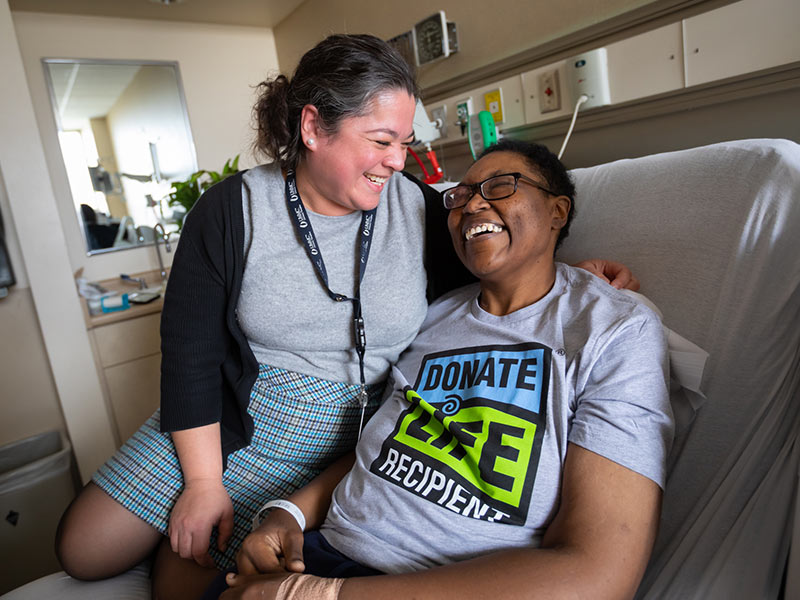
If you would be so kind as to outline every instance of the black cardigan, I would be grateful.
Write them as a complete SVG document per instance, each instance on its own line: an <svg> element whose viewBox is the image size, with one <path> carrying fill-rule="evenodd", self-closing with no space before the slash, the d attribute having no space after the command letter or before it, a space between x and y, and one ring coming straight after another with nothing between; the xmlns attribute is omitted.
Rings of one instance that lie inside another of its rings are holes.
<svg viewBox="0 0 800 600"><path fill-rule="evenodd" d="M236 312L244 269L244 226L242 206L242 172L210 188L187 215L173 262L161 319L161 429L165 432L192 428L219 422L221 427L221 447L224 464L229 454L248 445L255 427L247 411L251 390L258 373L258 363L239 325ZM459 261L452 246L446 224L447 212L442 205L440 193L405 172L407 178L417 184L424 196L426 209L425 240L426 245L425 264L428 282L427 295L429 302L450 290L475 280Z"/></svg>

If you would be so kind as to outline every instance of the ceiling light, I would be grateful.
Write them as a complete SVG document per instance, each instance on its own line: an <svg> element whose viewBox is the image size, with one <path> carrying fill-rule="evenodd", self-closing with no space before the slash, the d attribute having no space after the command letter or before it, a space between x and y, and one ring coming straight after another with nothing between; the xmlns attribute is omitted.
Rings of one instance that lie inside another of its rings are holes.
<svg viewBox="0 0 800 600"><path fill-rule="evenodd" d="M167 6L184 2L184 0L150 0L150 2Z"/></svg>

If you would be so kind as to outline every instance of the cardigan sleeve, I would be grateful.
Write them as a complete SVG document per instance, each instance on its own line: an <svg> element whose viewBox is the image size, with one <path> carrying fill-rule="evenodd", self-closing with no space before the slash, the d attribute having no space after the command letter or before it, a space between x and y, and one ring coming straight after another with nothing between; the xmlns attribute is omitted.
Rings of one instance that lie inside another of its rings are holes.
<svg viewBox="0 0 800 600"><path fill-rule="evenodd" d="M226 194L230 185L217 185L206 192L187 215L174 258L167 287L161 321L161 427L164 432L186 429L221 421L224 380L221 366L231 351L231 339L226 326L226 317L229 294L226 265L231 259L226 239L230 235L225 207Z"/></svg>

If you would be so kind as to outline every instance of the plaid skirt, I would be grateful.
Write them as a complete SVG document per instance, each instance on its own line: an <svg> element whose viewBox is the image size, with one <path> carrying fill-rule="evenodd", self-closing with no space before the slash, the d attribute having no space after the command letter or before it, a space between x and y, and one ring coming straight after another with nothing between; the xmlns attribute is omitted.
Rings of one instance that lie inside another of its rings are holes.
<svg viewBox="0 0 800 600"><path fill-rule="evenodd" d="M255 431L250 445L230 455L222 481L231 498L234 509L234 531L223 554L216 547L216 529L212 536L209 552L219 568L224 569L234 565L236 553L250 530L253 515L267 501L286 496L307 483L338 457L354 448L357 440L361 409L356 396L360 386L324 380L261 364L258 377L252 389L248 411L255 422ZM93 476L93 482L126 508L162 533L167 534L170 513L183 488L181 468L170 434L160 432L160 410L154 414ZM369 401L366 408L365 420L374 414L380 403L384 384L368 385Z"/></svg>

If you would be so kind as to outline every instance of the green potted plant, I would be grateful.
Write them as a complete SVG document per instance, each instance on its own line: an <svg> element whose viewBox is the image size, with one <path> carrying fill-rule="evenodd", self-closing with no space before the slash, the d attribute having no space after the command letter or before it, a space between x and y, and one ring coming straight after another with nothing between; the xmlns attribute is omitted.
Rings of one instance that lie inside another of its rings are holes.
<svg viewBox="0 0 800 600"><path fill-rule="evenodd" d="M185 211L177 220L178 230L182 227L184 217L194 205L203 192L215 184L238 172L238 165L239 155L226 162L221 172L202 170L192 173L188 179L172 183L173 189L168 195L168 205L174 209L180 207Z"/></svg>

